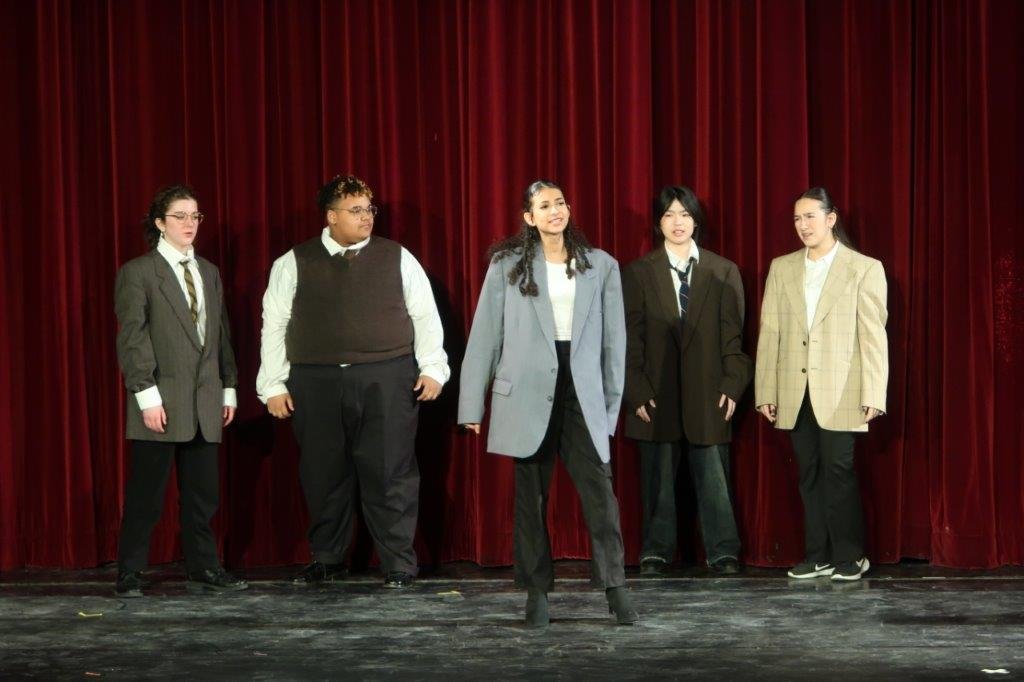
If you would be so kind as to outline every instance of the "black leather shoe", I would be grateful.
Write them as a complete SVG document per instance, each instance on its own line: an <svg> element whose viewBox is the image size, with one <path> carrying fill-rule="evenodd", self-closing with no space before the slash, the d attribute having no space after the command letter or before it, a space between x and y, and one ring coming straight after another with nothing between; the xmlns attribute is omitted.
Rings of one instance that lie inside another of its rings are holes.
<svg viewBox="0 0 1024 682"><path fill-rule="evenodd" d="M143 596L142 588L146 585L142 579L139 571L120 571L117 578L115 590L116 596L123 598L139 598Z"/></svg>
<svg viewBox="0 0 1024 682"><path fill-rule="evenodd" d="M206 569L196 572L189 572L187 577L186 588L190 593L219 592L247 590L249 586L247 582L232 575L220 567Z"/></svg>
<svg viewBox="0 0 1024 682"><path fill-rule="evenodd" d="M739 573L741 569L739 562L735 559L730 557L726 557L717 561L710 565L710 569L715 573L722 575L734 575Z"/></svg>
<svg viewBox="0 0 1024 682"><path fill-rule="evenodd" d="M528 590L528 598L526 603L525 620L527 626L533 628L540 628L547 627L550 623L548 598L546 593L539 589L532 588Z"/></svg>
<svg viewBox="0 0 1024 682"><path fill-rule="evenodd" d="M307 586L333 582L342 580L347 577L348 571L344 564L325 564L318 561L313 561L291 579L291 583L296 586Z"/></svg>
<svg viewBox="0 0 1024 682"><path fill-rule="evenodd" d="M404 572L392 572L387 575L384 581L383 586L390 589L399 589L411 586L414 580L413 576Z"/></svg>
<svg viewBox="0 0 1024 682"><path fill-rule="evenodd" d="M667 564L661 557L646 557L641 560L640 571L640 576L650 577L661 576L666 573Z"/></svg>
<svg viewBox="0 0 1024 682"><path fill-rule="evenodd" d="M617 624L624 625L631 625L635 623L639 620L639 615L633 607L627 589L623 586L608 588L606 594L609 606L609 613L615 613Z"/></svg>

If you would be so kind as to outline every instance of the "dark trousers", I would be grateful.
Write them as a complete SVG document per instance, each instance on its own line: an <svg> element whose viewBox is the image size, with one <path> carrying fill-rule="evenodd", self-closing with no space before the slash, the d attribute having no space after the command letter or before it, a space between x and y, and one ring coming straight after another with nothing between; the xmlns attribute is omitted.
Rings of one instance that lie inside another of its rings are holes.
<svg viewBox="0 0 1024 682"><path fill-rule="evenodd" d="M374 541L384 573L401 572L416 575L417 561L413 546L418 514L419 474L414 447L419 410L413 390L418 370L411 354L390 360L339 367L328 365L292 365L287 385L295 405L293 428L301 450L300 478L310 517L309 539L314 559L327 564L344 562L353 534L355 494L358 481L363 516Z"/></svg>
<svg viewBox="0 0 1024 682"><path fill-rule="evenodd" d="M546 517L549 488L557 451L577 490L590 535L592 559L592 584L607 588L625 585L623 544L621 535L618 504L613 491L610 465L602 462L593 443L577 398L569 367L569 342L555 342L558 353L558 372L551 416L544 440L534 457L515 460L515 503L514 536L515 580L517 586L552 591L554 586L554 573Z"/></svg>
<svg viewBox="0 0 1024 682"><path fill-rule="evenodd" d="M825 430L817 423L810 400L806 393L791 437L799 469L799 487L804 507L805 529L805 557L807 562L824 563L839 563L856 561L863 557L863 530L862 511L854 460L854 434L850 432Z"/></svg>
<svg viewBox="0 0 1024 682"><path fill-rule="evenodd" d="M151 531L160 518L164 505L166 484L173 464L177 469L181 539L187 570L191 573L219 566L216 540L210 527L210 521L217 508L219 495L218 444L206 442L199 433L195 439L186 443L175 443L138 440L132 441L131 459L132 469L126 492L119 544L119 569L123 571L139 571L147 566Z"/></svg>
<svg viewBox="0 0 1024 682"><path fill-rule="evenodd" d="M687 457L696 495L701 530L707 560L709 564L728 558L739 559L740 543L731 502L730 465L728 444L704 446L688 444L684 441L666 442L638 441L641 463L641 492L643 512L643 540L641 558L657 557L671 563L675 553L677 540L676 479L683 449L688 449Z"/></svg>

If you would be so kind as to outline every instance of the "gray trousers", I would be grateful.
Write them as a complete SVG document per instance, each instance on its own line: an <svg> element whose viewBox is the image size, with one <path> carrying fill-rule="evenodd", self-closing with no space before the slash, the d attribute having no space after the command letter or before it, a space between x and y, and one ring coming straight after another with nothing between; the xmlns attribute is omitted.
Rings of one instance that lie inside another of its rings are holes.
<svg viewBox="0 0 1024 682"><path fill-rule="evenodd" d="M554 587L554 574L549 535L546 522L549 487L557 452L575 485L590 535L592 584L606 589L625 585L624 552L620 526L618 503L613 491L610 465L602 462L593 444L578 401L569 369L569 342L557 342L559 368L551 418L544 440L534 457L515 460L515 503L514 538L515 583L520 587L537 588L549 593Z"/></svg>
<svg viewBox="0 0 1024 682"><path fill-rule="evenodd" d="M677 517L675 484L684 446L688 449L687 457L696 495L701 530L707 560L709 564L728 558L739 559L740 542L731 503L730 486L730 458L728 444L704 446L688 444L684 441L670 442L637 441L641 459L641 487L643 511L643 540L641 558L659 557L669 564L675 555L677 541Z"/></svg>

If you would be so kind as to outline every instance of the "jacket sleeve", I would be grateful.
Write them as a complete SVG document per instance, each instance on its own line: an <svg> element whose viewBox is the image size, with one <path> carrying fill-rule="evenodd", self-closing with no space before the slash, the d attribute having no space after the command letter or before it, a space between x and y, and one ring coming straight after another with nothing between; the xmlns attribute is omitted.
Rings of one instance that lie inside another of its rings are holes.
<svg viewBox="0 0 1024 682"><path fill-rule="evenodd" d="M608 436L614 435L622 402L625 379L625 360L627 343L622 285L618 264L612 259L611 267L605 277L602 293L603 311L602 365L603 383L608 420Z"/></svg>
<svg viewBox="0 0 1024 682"><path fill-rule="evenodd" d="M156 385L155 373L157 366L150 333L149 316L149 303L138 267L130 264L120 269L115 284L115 312L119 325L116 343L118 361L123 375L126 388L133 393L138 393Z"/></svg>
<svg viewBox="0 0 1024 682"><path fill-rule="evenodd" d="M776 268L774 262L769 271L762 304L759 332L755 363L755 408L767 404L778 405L778 370L780 343L779 310L779 297L783 294L777 282Z"/></svg>
<svg viewBox="0 0 1024 682"><path fill-rule="evenodd" d="M742 281L737 267L730 262L723 285L720 312L720 328L721 358L723 375L719 391L735 401L739 400L750 381L752 373L752 360L742 349L744 314L744 298Z"/></svg>
<svg viewBox="0 0 1024 682"><path fill-rule="evenodd" d="M861 405L875 408L882 412L886 410L886 397L889 367L888 360L888 345L885 327L887 320L887 284L882 263L876 260L867 271L860 284L857 307L857 330L861 360Z"/></svg>
<svg viewBox="0 0 1024 682"><path fill-rule="evenodd" d="M626 347L626 361L624 399L627 410L634 410L656 396L652 385L645 372L646 330L645 293L635 266L627 266L622 273L622 280L627 342Z"/></svg>
<svg viewBox="0 0 1024 682"><path fill-rule="evenodd" d="M236 362L231 340L229 318L224 298L222 282L219 271L215 270L216 276L216 285L218 300L221 310L219 337L219 369L222 382L224 388L237 388L238 382L238 375Z"/></svg>
<svg viewBox="0 0 1024 682"><path fill-rule="evenodd" d="M461 424L481 424L484 414L484 402L488 386L493 378L501 353L504 329L504 307L506 291L509 287L501 267L501 262L491 262L486 274L473 320L461 371L457 421Z"/></svg>

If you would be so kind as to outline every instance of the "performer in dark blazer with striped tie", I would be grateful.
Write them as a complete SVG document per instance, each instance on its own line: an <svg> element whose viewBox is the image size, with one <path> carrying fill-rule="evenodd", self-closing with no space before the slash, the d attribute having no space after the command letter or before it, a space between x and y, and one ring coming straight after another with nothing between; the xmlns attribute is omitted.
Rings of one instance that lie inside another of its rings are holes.
<svg viewBox="0 0 1024 682"><path fill-rule="evenodd" d="M218 268L195 254L193 246L202 218L193 189L181 184L159 190L142 225L151 252L127 262L118 273L115 291L115 307L119 325L117 352L127 391L126 437L131 441L131 475L127 486L119 546L117 596L142 597L141 570L146 567L151 531L162 513L165 489L172 465L177 466L182 544L188 575L187 589L196 592L246 589L249 585L224 571L219 562L216 542L209 523L219 504L218 447L224 428L233 420L236 408L237 373Z"/></svg>
<svg viewBox="0 0 1024 682"><path fill-rule="evenodd" d="M676 549L675 477L682 457L686 453L696 493L700 521L708 565L719 574L739 572L740 543L730 499L730 463L731 417L752 376L752 361L741 349L744 307L742 284L736 264L696 244L706 220L695 193L685 186L664 187L654 201L655 230L664 243L631 264L623 272L627 341L625 396L625 435L637 440L640 453L643 519L642 575L660 574L671 561Z"/></svg>

